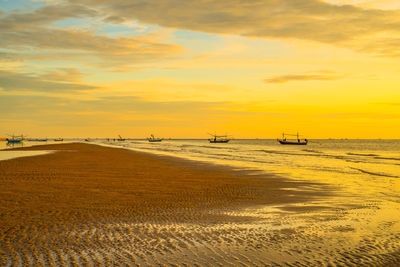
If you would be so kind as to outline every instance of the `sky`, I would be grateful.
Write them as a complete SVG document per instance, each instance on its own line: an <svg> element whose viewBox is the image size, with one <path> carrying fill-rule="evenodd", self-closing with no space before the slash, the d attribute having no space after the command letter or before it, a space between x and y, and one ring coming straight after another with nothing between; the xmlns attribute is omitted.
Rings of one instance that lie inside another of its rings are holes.
<svg viewBox="0 0 400 267"><path fill-rule="evenodd" d="M32 137L110 137L145 138L151 134L168 138L208 138L207 132L229 134L236 138L277 138L284 132L299 132L309 138L400 138L400 2L395 0L131 0L0 0L0 136L11 134L22 134Z"/></svg>

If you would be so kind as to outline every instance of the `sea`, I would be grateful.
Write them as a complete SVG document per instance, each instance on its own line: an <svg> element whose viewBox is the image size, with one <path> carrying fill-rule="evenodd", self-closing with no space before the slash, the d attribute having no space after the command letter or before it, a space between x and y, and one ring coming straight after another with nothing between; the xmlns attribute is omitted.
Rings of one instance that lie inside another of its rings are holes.
<svg viewBox="0 0 400 267"><path fill-rule="evenodd" d="M265 139L242 140L235 139L227 143L210 143L206 140L164 140L159 143L151 143L145 140L128 140L123 142L102 140L94 141L103 145L121 147L138 151L178 157L191 160L229 166L237 170L246 170L258 173L272 174L298 181L316 183L324 186L308 187L309 192L327 189L328 193L323 197L312 198L308 201L298 203L289 207L285 204L265 207L243 212L242 215L263 218L262 223L248 226L248 232L258 228L260 236L269 231L290 231L289 238L278 248L282 253L280 265L295 261L311 266L331 265L356 266L399 266L400 262L400 140L358 140L336 139L310 140L307 146L293 145L280 145L277 140ZM257 255L262 260L266 254ZM284 262L292 256L292 261Z"/></svg>

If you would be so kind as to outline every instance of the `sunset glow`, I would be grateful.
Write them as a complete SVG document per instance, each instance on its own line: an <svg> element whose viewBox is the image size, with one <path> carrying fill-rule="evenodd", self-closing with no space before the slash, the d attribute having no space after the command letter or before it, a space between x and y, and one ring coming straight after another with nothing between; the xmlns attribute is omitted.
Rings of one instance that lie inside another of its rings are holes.
<svg viewBox="0 0 400 267"><path fill-rule="evenodd" d="M342 0L310 0L288 1L261 0L207 1L149 0L145 1L99 0L62 0L56 1L0 0L0 136L23 133L31 136L68 137L114 137L118 135L133 138L143 138L154 132L159 136L175 138L208 138L207 132L231 133L235 138L276 138L284 131L301 132L309 138L400 138L400 1Z"/></svg>

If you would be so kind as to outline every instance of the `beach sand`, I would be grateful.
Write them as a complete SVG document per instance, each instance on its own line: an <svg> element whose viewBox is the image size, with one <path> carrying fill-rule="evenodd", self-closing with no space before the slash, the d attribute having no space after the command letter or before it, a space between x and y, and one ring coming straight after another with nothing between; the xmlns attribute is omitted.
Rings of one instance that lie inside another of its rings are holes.
<svg viewBox="0 0 400 267"><path fill-rule="evenodd" d="M324 237L307 233L300 227L290 228L284 227L280 214L294 212L306 214L321 207L304 204L318 198L323 198L332 193L330 187L322 184L289 180L282 177L245 171L236 171L226 167L114 148L80 143L45 145L17 149L22 150L49 150L55 153L0 161L0 266L39 265L73 265L88 266L133 265L150 266L157 265L222 266L311 263L315 265L322 264L326 250L315 250L323 246ZM358 253L369 253L361 251L348 256L348 262L354 261ZM333 251L331 257L325 257L327 263L332 259L338 259ZM389 257L388 265L394 262L397 256ZM279 210L267 208L277 205L284 207ZM258 210L259 217L248 210ZM342 254L343 264L347 261Z"/></svg>

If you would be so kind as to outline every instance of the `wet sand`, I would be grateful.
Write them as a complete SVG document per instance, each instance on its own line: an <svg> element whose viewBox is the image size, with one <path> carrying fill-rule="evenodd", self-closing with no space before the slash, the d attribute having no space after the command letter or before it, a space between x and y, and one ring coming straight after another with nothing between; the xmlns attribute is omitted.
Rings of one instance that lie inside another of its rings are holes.
<svg viewBox="0 0 400 267"><path fill-rule="evenodd" d="M323 245L325 237L305 230L301 227L286 227L287 213L300 213L307 221L309 213L326 207L312 206L312 200L328 197L332 192L332 188L322 184L294 181L279 176L253 173L169 157L159 156L88 144L73 143L69 144L45 145L17 149L22 150L52 150L51 154L0 161L0 266L37 265L96 265L100 266L121 265L223 265L276 265L332 263L360 263L357 258L366 263L377 259L359 256L370 253L368 246L359 252L352 250L349 255L343 255L347 248L332 248ZM385 264L396 263L398 246L393 245L392 249L385 249L386 256L377 263ZM341 227L338 231L347 232L353 228ZM326 254L326 247L333 251L330 256ZM392 242L396 243L398 236L394 234ZM279 205L281 209L271 208Z"/></svg>

